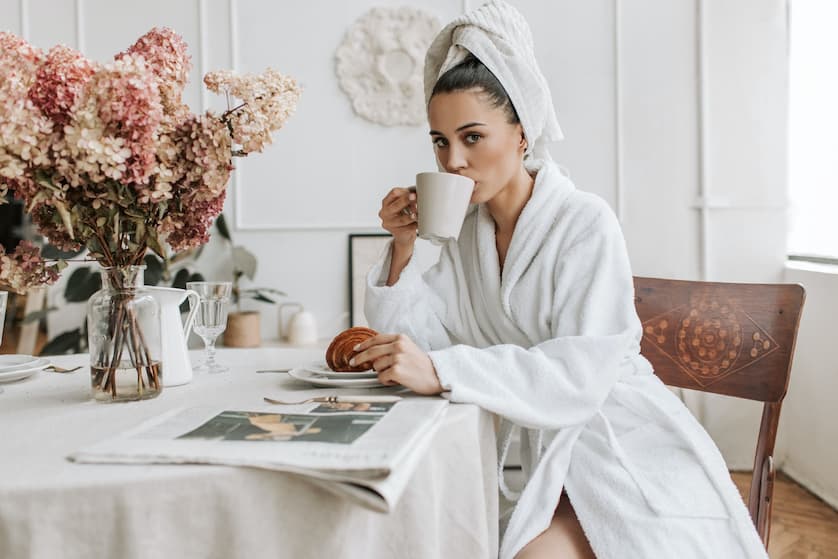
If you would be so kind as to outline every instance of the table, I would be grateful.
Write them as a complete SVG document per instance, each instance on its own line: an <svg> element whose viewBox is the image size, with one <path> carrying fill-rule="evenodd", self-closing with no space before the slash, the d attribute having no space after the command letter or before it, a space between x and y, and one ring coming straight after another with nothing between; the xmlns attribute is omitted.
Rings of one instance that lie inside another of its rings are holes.
<svg viewBox="0 0 838 559"><path fill-rule="evenodd" d="M303 398L334 393L335 389L317 389L279 373L256 374L255 369L291 366L321 358L321 349L260 348L218 350L219 360L231 366L231 373L197 377L188 385L166 388L158 398L143 402L104 405L90 400L88 368L69 374L43 372L25 381L4 384L5 392L0 395L0 557L5 558L221 558L320 558L476 558L497 556L498 506L495 439L492 415L474 406L450 404L444 421L396 508L389 514L377 513L336 496L301 477L286 473L234 467L183 465L95 465L71 463L64 458L73 451L121 432L176 406L217 405L263 410L262 396ZM66 367L87 363L87 355L55 357L54 364ZM201 359L200 352L190 352L193 364ZM340 393L369 393L364 389L344 390Z"/></svg>

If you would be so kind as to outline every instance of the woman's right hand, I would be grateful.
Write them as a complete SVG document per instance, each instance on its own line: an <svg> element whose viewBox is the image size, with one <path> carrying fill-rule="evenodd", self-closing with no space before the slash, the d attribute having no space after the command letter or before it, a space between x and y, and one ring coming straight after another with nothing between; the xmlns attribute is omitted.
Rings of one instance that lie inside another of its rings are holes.
<svg viewBox="0 0 838 559"><path fill-rule="evenodd" d="M412 248L415 243L417 232L417 212L416 195L413 189L397 187L392 189L382 201L382 205L379 215L382 221L382 227L393 235L395 244Z"/></svg>

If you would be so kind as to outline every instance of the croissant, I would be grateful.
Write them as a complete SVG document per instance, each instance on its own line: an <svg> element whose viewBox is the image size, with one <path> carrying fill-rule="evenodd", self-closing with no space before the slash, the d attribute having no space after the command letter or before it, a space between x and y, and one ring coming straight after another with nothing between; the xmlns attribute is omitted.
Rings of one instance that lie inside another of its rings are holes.
<svg viewBox="0 0 838 559"><path fill-rule="evenodd" d="M370 328L360 327L352 327L338 334L333 340L326 350L326 362L330 369L337 372L358 372L368 370L372 368L372 362L361 363L354 366L349 366L349 361L356 353L353 349L356 345L379 334Z"/></svg>

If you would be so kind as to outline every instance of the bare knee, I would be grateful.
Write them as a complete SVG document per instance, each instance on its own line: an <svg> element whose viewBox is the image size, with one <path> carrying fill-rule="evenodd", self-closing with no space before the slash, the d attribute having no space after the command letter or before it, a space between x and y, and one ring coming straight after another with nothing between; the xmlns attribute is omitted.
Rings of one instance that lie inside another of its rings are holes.
<svg viewBox="0 0 838 559"><path fill-rule="evenodd" d="M573 559L595 559L595 556L567 497L564 495L552 518L550 526L530 542L516 555L516 559L545 559L550 558Z"/></svg>

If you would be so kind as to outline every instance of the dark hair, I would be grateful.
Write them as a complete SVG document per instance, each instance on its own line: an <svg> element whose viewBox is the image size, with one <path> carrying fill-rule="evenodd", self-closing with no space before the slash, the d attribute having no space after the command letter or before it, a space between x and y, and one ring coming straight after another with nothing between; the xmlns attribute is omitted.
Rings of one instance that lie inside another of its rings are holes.
<svg viewBox="0 0 838 559"><path fill-rule="evenodd" d="M514 124L521 123L518 115L506 91L500 82L482 62L473 55L468 55L466 59L448 70L440 76L431 93L431 98L438 94L478 89L487 97L492 106L503 109L507 114L509 123Z"/></svg>

